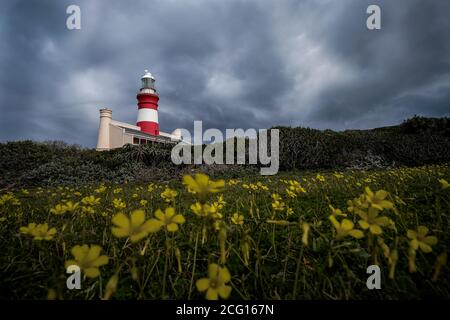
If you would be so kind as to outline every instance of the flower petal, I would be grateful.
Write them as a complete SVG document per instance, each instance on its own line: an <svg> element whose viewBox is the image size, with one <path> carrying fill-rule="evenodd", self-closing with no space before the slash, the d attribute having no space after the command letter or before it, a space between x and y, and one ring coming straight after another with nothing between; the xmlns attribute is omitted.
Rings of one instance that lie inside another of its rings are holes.
<svg viewBox="0 0 450 320"><path fill-rule="evenodd" d="M365 230L369 228L370 226L367 222L363 220L359 220L359 222L358 222L361 228Z"/></svg>
<svg viewBox="0 0 450 320"><path fill-rule="evenodd" d="M154 219L150 219L146 221L142 227L142 230L148 233L152 233L156 232L160 230L163 224L162 221Z"/></svg>
<svg viewBox="0 0 450 320"><path fill-rule="evenodd" d="M129 231L128 229L113 227L111 229L113 235L118 238L125 237L129 235Z"/></svg>
<svg viewBox="0 0 450 320"><path fill-rule="evenodd" d="M205 291L209 288L210 284L210 280L207 278L203 278L198 280L197 279L196 286L198 291L203 292L201 291Z"/></svg>
<svg viewBox="0 0 450 320"><path fill-rule="evenodd" d="M209 287L211 288L208 288L206 295L206 299L209 300L218 300L218 293L216 289Z"/></svg>
<svg viewBox="0 0 450 320"><path fill-rule="evenodd" d="M411 239L416 239L417 237L417 232L413 230L409 230L408 228L407 233L407 237Z"/></svg>
<svg viewBox="0 0 450 320"><path fill-rule="evenodd" d="M171 223L167 225L167 230L170 232L176 232L178 229L178 225L175 223Z"/></svg>
<svg viewBox="0 0 450 320"><path fill-rule="evenodd" d="M165 219L164 213L159 209L158 208L154 214L156 218L162 221Z"/></svg>
<svg viewBox="0 0 450 320"><path fill-rule="evenodd" d="M220 282L225 283L229 282L231 280L231 276L229 270L228 271L227 267L222 267L224 268L220 268L219 274L218 278Z"/></svg>
<svg viewBox="0 0 450 320"><path fill-rule="evenodd" d="M219 274L220 268L217 264L213 263L212 263L208 265L208 275L209 279L217 279L217 278Z"/></svg>
<svg viewBox="0 0 450 320"><path fill-rule="evenodd" d="M370 229L369 229L372 234L376 235L380 235L382 232L382 230L380 226L373 224L371 226L370 224Z"/></svg>
<svg viewBox="0 0 450 320"><path fill-rule="evenodd" d="M97 258L97 259L93 261L93 266L98 267L108 264L109 258L105 255L103 255Z"/></svg>
<svg viewBox="0 0 450 320"><path fill-rule="evenodd" d="M410 246L415 250L417 250L419 246L419 241L418 241L415 239L414 239L410 242Z"/></svg>
<svg viewBox="0 0 450 320"><path fill-rule="evenodd" d="M357 229L349 231L349 235L350 235L355 238L358 239L362 238L364 237L364 233L360 230L355 230Z"/></svg>
<svg viewBox="0 0 450 320"><path fill-rule="evenodd" d="M112 219L112 223L121 228L126 229L128 230L130 226L130 222L128 217L125 214L121 213L117 213Z"/></svg>
<svg viewBox="0 0 450 320"><path fill-rule="evenodd" d="M85 275L90 278L94 278L99 276L100 274L100 273L99 269L95 267L90 267L92 268L88 268L84 270Z"/></svg>
<svg viewBox="0 0 450 320"><path fill-rule="evenodd" d="M92 245L89 250L87 254L86 259L89 262L93 261L99 256L101 249L101 247L97 245Z"/></svg>
<svg viewBox="0 0 450 320"><path fill-rule="evenodd" d="M173 217L172 221L179 224L183 224L185 221L185 219L183 215L179 214L177 215L174 217Z"/></svg>
<svg viewBox="0 0 450 320"><path fill-rule="evenodd" d="M432 250L431 246L430 246L424 242L421 242L420 240L419 245L420 249L425 253L428 253L432 251Z"/></svg>
<svg viewBox="0 0 450 320"><path fill-rule="evenodd" d="M344 230L348 231L353 229L354 225L355 224L351 221L347 219L343 219L341 223L341 228Z"/></svg>
<svg viewBox="0 0 450 320"><path fill-rule="evenodd" d="M429 245L433 245L437 244L438 240L437 237L433 236L428 236L424 239L423 243L424 242Z"/></svg>
<svg viewBox="0 0 450 320"><path fill-rule="evenodd" d="M425 226L419 226L418 229L418 234L422 236L426 236L424 235L428 234L429 229Z"/></svg>
<svg viewBox="0 0 450 320"><path fill-rule="evenodd" d="M175 209L172 207L168 207L170 208L166 208L165 212L165 216L167 220L168 219L172 218L175 214Z"/></svg>
<svg viewBox="0 0 450 320"><path fill-rule="evenodd" d="M145 219L145 214L144 210L134 210L131 215L131 224L132 228L136 228L140 226L144 223Z"/></svg>
<svg viewBox="0 0 450 320"><path fill-rule="evenodd" d="M225 285L223 285L217 288L217 289L219 296L223 299L227 299L230 295L232 289L231 286Z"/></svg>

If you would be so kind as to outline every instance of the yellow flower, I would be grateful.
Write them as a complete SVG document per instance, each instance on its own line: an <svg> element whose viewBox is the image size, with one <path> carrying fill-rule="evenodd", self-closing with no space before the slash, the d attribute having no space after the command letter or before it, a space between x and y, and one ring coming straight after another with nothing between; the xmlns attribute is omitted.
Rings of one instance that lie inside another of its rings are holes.
<svg viewBox="0 0 450 320"><path fill-rule="evenodd" d="M232 289L230 285L226 285L231 279L231 275L226 267L221 267L214 263L208 265L208 278L204 278L197 280L196 285L198 291L202 292L206 291L206 299L211 300L218 300L219 296L223 299L227 299L230 295Z"/></svg>
<svg viewBox="0 0 450 320"><path fill-rule="evenodd" d="M95 212L94 208L93 208L90 206L83 206L82 209L82 213L85 214L94 214Z"/></svg>
<svg viewBox="0 0 450 320"><path fill-rule="evenodd" d="M189 175L185 175L183 178L183 182L186 186L189 192L196 194L200 200L204 200L206 196L210 193L214 193L221 192L225 185L225 181L221 179L222 180L215 181L211 180L207 175L200 173L195 174L195 178Z"/></svg>
<svg viewBox="0 0 450 320"><path fill-rule="evenodd" d="M216 199L218 200L213 203L213 204L218 210L222 209L226 203L223 198L223 195L221 195Z"/></svg>
<svg viewBox="0 0 450 320"><path fill-rule="evenodd" d="M29 223L27 227L20 227L20 229L19 229L21 233L26 234L33 236L34 231L36 227L36 223Z"/></svg>
<svg viewBox="0 0 450 320"><path fill-rule="evenodd" d="M234 213L231 219L232 222L237 225L243 225L244 223L244 216L237 213Z"/></svg>
<svg viewBox="0 0 450 320"><path fill-rule="evenodd" d="M324 182L325 181L325 177L319 174L317 174L316 179L321 182Z"/></svg>
<svg viewBox="0 0 450 320"><path fill-rule="evenodd" d="M450 187L450 185L446 180L442 179L439 180L439 181L441 184L441 188L445 190L446 189Z"/></svg>
<svg viewBox="0 0 450 320"><path fill-rule="evenodd" d="M122 192L122 188L118 187L119 188L115 188L113 191L114 194L117 194Z"/></svg>
<svg viewBox="0 0 450 320"><path fill-rule="evenodd" d="M149 186L148 184L147 191L151 193L154 189L154 185L152 184L150 184Z"/></svg>
<svg viewBox="0 0 450 320"><path fill-rule="evenodd" d="M165 213L163 213L159 208L155 213L155 217L159 220L154 220L161 224L161 226L165 226L169 232L174 232L178 230L178 224L182 224L185 222L185 218L180 214L175 214L175 209L172 207L170 207L165 209Z"/></svg>
<svg viewBox="0 0 450 320"><path fill-rule="evenodd" d="M195 202L197 203L191 205L190 208L196 215L204 217L210 217L214 219L218 219L222 218L222 214L218 211L218 207L213 204L213 205L206 204L202 204L199 202Z"/></svg>
<svg viewBox="0 0 450 320"><path fill-rule="evenodd" d="M141 200L140 201L140 205L142 206L146 206L148 202L147 200L143 199Z"/></svg>
<svg viewBox="0 0 450 320"><path fill-rule="evenodd" d="M369 187L365 187L365 195L368 203L373 207L379 210L388 209L393 209L393 203L389 201L384 199L388 196L388 192L384 190L379 190L374 193Z"/></svg>
<svg viewBox="0 0 450 320"><path fill-rule="evenodd" d="M92 194L91 196L82 198L82 202L83 204L92 206L96 205L100 203L100 198L95 198Z"/></svg>
<svg viewBox="0 0 450 320"><path fill-rule="evenodd" d="M359 212L359 216L363 219L358 222L361 228L365 230L368 229L372 234L376 235L380 235L382 232L382 228L393 224L393 222L388 218L384 216L378 217L378 210L374 207L370 207L367 212Z"/></svg>
<svg viewBox="0 0 450 320"><path fill-rule="evenodd" d="M114 199L113 202L113 204L115 208L121 210L119 209L123 209L126 208L126 204L120 199Z"/></svg>
<svg viewBox="0 0 450 320"><path fill-rule="evenodd" d="M122 213L117 213L112 219L112 223L116 226L112 228L112 232L114 236L118 238L125 237L129 237L131 242L136 242L147 236L150 232L151 233L159 231L161 227L161 223L154 219L152 219L145 221L145 212L142 210L136 210L132 212L130 217L129 217Z"/></svg>
<svg viewBox="0 0 450 320"><path fill-rule="evenodd" d="M277 194L272 194L272 208L277 211L283 211L285 208L285 203L283 202L281 197Z"/></svg>
<svg viewBox="0 0 450 320"><path fill-rule="evenodd" d="M298 194L302 193L306 193L306 190L302 187L298 181L294 180L289 180L291 181L288 181L289 186L286 190L287 195L293 198L296 198Z"/></svg>
<svg viewBox="0 0 450 320"><path fill-rule="evenodd" d="M107 188L103 185L100 186L100 187L94 190L96 193L101 193L105 192Z"/></svg>
<svg viewBox="0 0 450 320"><path fill-rule="evenodd" d="M71 201L67 201L64 206L65 206L66 212L73 212L79 207L79 203L78 202L74 203Z"/></svg>
<svg viewBox="0 0 450 320"><path fill-rule="evenodd" d="M427 236L429 230L427 227L423 226L419 226L417 231L411 230L407 230L407 236L410 240L411 238L410 244L411 248L415 250L417 250L419 247L423 252L428 253L432 251L432 247L431 246L435 245L438 241L437 237L433 236Z"/></svg>
<svg viewBox="0 0 450 320"><path fill-rule="evenodd" d="M27 234L33 237L33 240L52 240L57 231L56 228L49 228L47 223L43 224L40 224L36 225L35 223L31 223L26 227L21 227L20 230L21 233Z"/></svg>
<svg viewBox="0 0 450 320"><path fill-rule="evenodd" d="M161 197L165 202L169 203L175 200L175 199L178 194L178 192L169 188L166 188L164 192L161 193Z"/></svg>
<svg viewBox="0 0 450 320"><path fill-rule="evenodd" d="M330 210L331 208L332 214L332 215L336 217L339 216L344 216L344 217L348 215L344 213L339 209L338 208L336 209L331 205L329 205Z"/></svg>
<svg viewBox="0 0 450 320"><path fill-rule="evenodd" d="M87 244L81 246L79 245L74 246L71 250L71 252L74 258L73 260L69 260L65 262L65 267L67 268L71 265L77 265L84 272L87 277L92 278L99 277L100 273L99 267L108 264L108 257L105 255L100 256L101 247L97 245L88 246Z"/></svg>
<svg viewBox="0 0 450 320"><path fill-rule="evenodd" d="M61 204L57 204L55 207L50 209L50 213L52 213L56 215L60 215L65 213L66 212L66 208L65 206Z"/></svg>
<svg viewBox="0 0 450 320"><path fill-rule="evenodd" d="M354 223L348 219L344 219L339 223L335 217L331 215L329 218L331 222L335 228L337 233L336 236L336 240L340 240L344 238L349 235L357 239L361 239L364 235L362 231L360 230L354 229Z"/></svg>
<svg viewBox="0 0 450 320"><path fill-rule="evenodd" d="M288 196L292 198L296 198L297 196L297 194L289 189L286 189L286 192Z"/></svg>

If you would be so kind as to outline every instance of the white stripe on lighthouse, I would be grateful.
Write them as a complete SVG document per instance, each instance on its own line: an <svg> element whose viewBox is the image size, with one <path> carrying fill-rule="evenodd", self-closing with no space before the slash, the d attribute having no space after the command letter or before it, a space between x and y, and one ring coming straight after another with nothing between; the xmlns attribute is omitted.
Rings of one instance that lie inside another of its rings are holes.
<svg viewBox="0 0 450 320"><path fill-rule="evenodd" d="M142 122L144 121L149 122L153 122L158 123L158 114L157 110L152 109L148 108L140 108L138 111L138 115L137 122Z"/></svg>

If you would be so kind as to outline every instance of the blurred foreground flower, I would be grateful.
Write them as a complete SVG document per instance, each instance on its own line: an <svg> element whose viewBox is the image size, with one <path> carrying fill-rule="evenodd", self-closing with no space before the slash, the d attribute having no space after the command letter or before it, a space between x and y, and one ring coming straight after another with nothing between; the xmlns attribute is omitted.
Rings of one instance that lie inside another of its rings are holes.
<svg viewBox="0 0 450 320"><path fill-rule="evenodd" d="M26 227L22 227L20 228L20 232L24 234L27 234L33 237L34 240L52 240L57 231L56 228L49 228L47 223L43 224L40 224L36 225L35 223L31 223Z"/></svg>
<svg viewBox="0 0 450 320"><path fill-rule="evenodd" d="M163 228L165 226L169 232L174 232L178 230L178 224L182 224L185 222L185 218L180 214L175 214L175 209L171 207L165 209L165 213L163 213L159 208L155 213L155 217L159 220L152 219L150 219L155 221L154 223L156 226L158 222Z"/></svg>
<svg viewBox="0 0 450 320"><path fill-rule="evenodd" d="M116 226L111 229L114 236L119 238L124 237L129 237L131 242L136 242L147 236L150 233L156 232L160 230L161 226L160 222L154 219L152 219L145 221L145 214L144 210L136 210L132 212L130 217L129 217L122 213L117 213L112 219L112 223Z"/></svg>
<svg viewBox="0 0 450 320"><path fill-rule="evenodd" d="M354 223L348 219L344 219L339 223L335 217L334 216L330 216L329 218L337 233L336 236L336 240L340 240L344 238L349 235L357 239L364 237L364 233L360 230L354 229Z"/></svg>
<svg viewBox="0 0 450 320"><path fill-rule="evenodd" d="M108 258L105 254L100 256L101 247L97 245L88 246L86 244L81 246L79 245L74 246L71 250L71 252L75 259L66 261L65 264L66 269L71 265L77 265L84 272L87 277L92 278L99 277L100 273L99 267L108 264Z"/></svg>
<svg viewBox="0 0 450 320"><path fill-rule="evenodd" d="M203 202L209 193L214 193L221 192L225 185L225 181L221 179L222 180L215 181L211 180L207 175L200 173L195 174L195 178L189 175L185 175L183 178L183 183L187 186L188 191L194 194L198 197L201 202Z"/></svg>
<svg viewBox="0 0 450 320"><path fill-rule="evenodd" d="M204 278L197 280L196 285L198 291L202 292L206 291L206 299L211 300L218 300L219 296L223 299L227 299L230 295L232 289L230 285L226 285L231 279L231 275L226 267L221 267L214 263L208 265L208 278Z"/></svg>
<svg viewBox="0 0 450 320"><path fill-rule="evenodd" d="M411 238L410 244L412 249L417 250L419 247L423 252L427 253L432 251L432 250L431 246L435 245L438 241L437 237L433 236L427 236L427 235L429 231L427 227L423 226L419 226L417 231L412 230L408 230L407 232L407 236L410 240Z"/></svg>

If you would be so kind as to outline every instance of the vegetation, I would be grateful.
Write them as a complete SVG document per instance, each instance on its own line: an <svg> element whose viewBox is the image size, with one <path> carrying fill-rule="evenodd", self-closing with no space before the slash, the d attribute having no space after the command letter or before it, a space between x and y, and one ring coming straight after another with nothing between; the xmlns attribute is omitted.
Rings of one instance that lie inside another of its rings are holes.
<svg viewBox="0 0 450 320"><path fill-rule="evenodd" d="M207 166L173 165L170 159L172 145L152 144L99 152L58 142L38 143L29 141L0 143L0 298L11 299L167 299L387 299L450 298L450 279L446 265L449 247L450 177L449 119L434 119L415 117L398 126L371 130L339 132L280 127L280 174L270 177L259 176L257 166L241 165ZM367 267L374 264L381 266L382 290L369 290L366 285ZM81 290L68 290L66 268L80 267L82 273Z"/></svg>
<svg viewBox="0 0 450 320"><path fill-rule="evenodd" d="M449 243L450 169L447 165L382 170L333 172L290 172L271 177L258 177L212 181L205 175L184 176L183 180L149 184L133 183L51 188L31 188L3 193L0 197L0 285L2 298L99 299L158 299L162 298L179 299L401 299L433 297L446 298L450 297L450 279L446 265ZM368 290L366 286L366 268L373 264L380 265L382 274L382 290ZM82 273L82 290L67 290L66 266L79 265Z"/></svg>
<svg viewBox="0 0 450 320"><path fill-rule="evenodd" d="M151 144L138 146L128 145L123 148L100 153L91 149L84 149L78 146L69 146L61 142L36 143L29 141L0 143L0 187L8 189L35 186L71 186L104 183L146 182L167 181L173 179L181 179L183 175L198 171L204 172L212 176L231 178L251 175L258 171L258 167L247 165L205 166L183 165L177 166L171 163L171 144ZM383 168L402 166L419 166L427 164L442 164L450 162L450 141L448 133L450 121L446 118L437 119L415 117L398 126L371 130L336 132L330 130L322 131L305 128L296 128L278 127L280 131L280 169L286 171L304 169L360 169Z"/></svg>

